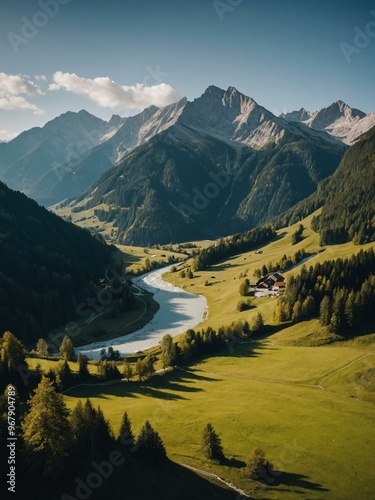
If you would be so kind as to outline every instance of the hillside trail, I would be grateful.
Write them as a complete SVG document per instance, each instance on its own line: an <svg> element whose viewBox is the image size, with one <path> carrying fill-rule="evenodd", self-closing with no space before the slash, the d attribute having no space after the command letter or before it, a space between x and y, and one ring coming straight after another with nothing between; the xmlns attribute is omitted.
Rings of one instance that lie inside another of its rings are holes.
<svg viewBox="0 0 375 500"><path fill-rule="evenodd" d="M241 495L240 499L237 497L238 500L252 500L244 491L234 485L234 484L227 481L221 478L215 474L210 472L205 471L188 465L183 463L178 463L182 466L195 472L214 479L224 484L231 489L235 491L240 495Z"/></svg>

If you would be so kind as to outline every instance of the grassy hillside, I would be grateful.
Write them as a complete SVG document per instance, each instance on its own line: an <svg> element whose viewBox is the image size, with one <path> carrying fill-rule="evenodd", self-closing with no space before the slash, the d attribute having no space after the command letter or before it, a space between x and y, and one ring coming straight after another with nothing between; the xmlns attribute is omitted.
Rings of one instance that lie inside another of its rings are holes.
<svg viewBox="0 0 375 500"><path fill-rule="evenodd" d="M115 429L119 428L122 413L127 410L134 424L134 432L139 432L141 424L147 417L159 432L173 461L213 472L245 490L251 498L283 500L302 498L351 500L355 498L371 499L375 489L375 478L369 472L374 466L375 373L375 329L371 325L359 331L357 338L333 343L336 338L321 327L317 319L293 325L277 325L272 321L276 298L253 298L254 309L239 313L235 309L240 298L239 287L246 274L253 281L254 269L279 261L284 254L288 256L303 248L313 256L304 264L309 265L338 257L344 258L372 245L356 246L352 243L321 248L318 235L309 229L313 214L302 222L305 228L302 241L292 246L292 236L299 224L279 231L278 238L261 249L263 253L248 252L219 263L208 270L196 272L193 279L181 278L179 272L167 274L168 280L195 293L203 293L208 299L209 314L204 326L218 327L239 319L251 320L256 313L261 311L267 325L266 337L236 345L232 351L227 350L187 368L178 368L170 373L156 376L149 382L125 382L104 387L81 387L67 391L66 400L70 408L79 400L90 396L95 404L99 404ZM227 462L221 465L212 464L205 459L200 451L201 433L206 422L211 422L222 439ZM244 466L252 449L260 445L276 469L263 484L246 479ZM283 274L298 273L303 263ZM179 270L189 266L189 262L180 265Z"/></svg>
<svg viewBox="0 0 375 500"><path fill-rule="evenodd" d="M374 405L356 398L362 395L359 391L348 397L342 384L337 391L333 384L334 378L348 369L360 370L365 362L371 363L371 357L363 358L368 352L358 349L323 347L316 348L276 346L264 342L237 346L233 355L226 351L187 370L177 368L172 374L156 377L149 383L125 383L102 387L83 387L71 390L66 398L68 406L73 407L79 398L91 397L95 404L99 404L117 430L122 414L126 409L134 423L134 431L139 432L143 420L148 417L163 438L171 460L214 472L246 490L253 498L287 499L302 498L320 499L327 498L341 499L370 498L375 486L375 479L367 473L373 468L373 453L375 438L372 431L375 414ZM257 484L246 479L242 467L255 446L261 446L274 464L277 474L270 477L270 484ZM222 438L225 454L229 461L227 465L212 465L205 460L200 451L200 440L203 426L210 421Z"/></svg>
<svg viewBox="0 0 375 500"><path fill-rule="evenodd" d="M364 245L354 245L352 241L341 245L333 245L321 247L319 234L312 231L310 226L312 218L320 213L319 209L301 222L304 227L303 240L292 246L292 236L300 225L300 221L290 227L279 229L277 238L271 243L260 248L263 253L252 251L235 256L223 262L218 263L207 270L195 272L193 279L181 278L179 272L164 275L166 280L191 292L202 294L207 298L209 310L208 318L204 325L216 328L240 319L244 319L250 322L259 311L263 315L265 322L276 330L280 330L280 326L274 323L273 314L277 299L268 297L254 299L253 303L256 307L240 313L236 311L238 302L242 298L239 293L239 286L244 281L245 275L252 281L256 281L254 270L270 263L276 264L284 255L290 256L299 250L304 249L311 257L293 268L280 273L286 277L290 274L297 274L303 265L312 266L316 263L340 257L345 258L359 252L375 246L375 242ZM282 332L277 337L278 341L283 342L283 337L289 341L297 340L301 341L301 326L296 325L289 328L283 328ZM326 332L321 329L317 322L312 321L304 324L305 335L315 333L326 337ZM178 271L189 268L190 260L178 266ZM295 334L290 338L290 328Z"/></svg>

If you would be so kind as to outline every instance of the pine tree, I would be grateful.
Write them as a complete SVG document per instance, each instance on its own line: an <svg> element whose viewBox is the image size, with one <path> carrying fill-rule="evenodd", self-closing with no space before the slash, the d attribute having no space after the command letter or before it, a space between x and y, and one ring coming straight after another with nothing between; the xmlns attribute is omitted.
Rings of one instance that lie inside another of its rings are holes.
<svg viewBox="0 0 375 500"><path fill-rule="evenodd" d="M109 423L105 418L101 408L95 409L88 398L84 405L79 401L72 412L70 420L73 434L75 455L87 459L91 459L95 457L99 457L103 454L107 453L113 445L114 440L112 430Z"/></svg>
<svg viewBox="0 0 375 500"><path fill-rule="evenodd" d="M299 322L301 320L302 316L302 306L300 301L298 300L294 303L292 311L292 322L295 323Z"/></svg>
<svg viewBox="0 0 375 500"><path fill-rule="evenodd" d="M322 326L326 326L330 324L332 313L332 302L331 298L327 295L325 295L322 300L320 306L320 323Z"/></svg>
<svg viewBox="0 0 375 500"><path fill-rule="evenodd" d="M264 322L263 317L261 313L258 313L253 320L250 327L251 331L256 332L258 333L262 331L264 327Z"/></svg>
<svg viewBox="0 0 375 500"><path fill-rule="evenodd" d="M118 441L122 444L126 446L134 446L135 441L135 437L132 430L131 423L131 422L126 411L125 412L122 419L119 432Z"/></svg>
<svg viewBox="0 0 375 500"><path fill-rule="evenodd" d="M302 304L302 317L304 318L308 318L312 317L315 313L316 307L315 301L312 295L308 295L305 299Z"/></svg>
<svg viewBox="0 0 375 500"><path fill-rule="evenodd" d="M26 453L30 461L39 471L42 476L53 477L59 474L62 468L69 444L71 431L68 418L69 412L61 395L57 393L52 382L47 377L43 377L29 402L30 409L22 424L23 436Z"/></svg>
<svg viewBox="0 0 375 500"><path fill-rule="evenodd" d="M68 387L72 383L73 379L72 371L71 370L67 361L68 360L61 360L57 365L54 370L56 375L55 380L57 386L61 389Z"/></svg>
<svg viewBox="0 0 375 500"><path fill-rule="evenodd" d="M25 354L25 349L23 345L13 333L6 331L0 339L0 357L1 361L6 368L10 373L15 373L20 365L26 365Z"/></svg>
<svg viewBox="0 0 375 500"><path fill-rule="evenodd" d="M241 296L245 296L246 294L246 284L243 282L242 282L239 287L239 293Z"/></svg>
<svg viewBox="0 0 375 500"><path fill-rule="evenodd" d="M81 381L85 381L89 379L90 378L90 374L88 368L88 357L84 355L79 355L78 357L79 373L79 377Z"/></svg>
<svg viewBox="0 0 375 500"><path fill-rule="evenodd" d="M161 357L164 370L168 366L172 366L176 364L177 358L177 346L173 342L171 335L165 334L161 342Z"/></svg>
<svg viewBox="0 0 375 500"><path fill-rule="evenodd" d="M144 362L141 358L138 358L138 359L135 366L135 370L137 374L140 381L141 381L145 378L147 369L146 368Z"/></svg>
<svg viewBox="0 0 375 500"><path fill-rule="evenodd" d="M128 361L124 361L124 365L123 372L125 378L129 381L132 379L133 375L133 370L132 366Z"/></svg>
<svg viewBox="0 0 375 500"><path fill-rule="evenodd" d="M45 339L41 338L37 341L36 350L37 354L42 357L47 357L49 353L49 346Z"/></svg>
<svg viewBox="0 0 375 500"><path fill-rule="evenodd" d="M224 457L223 450L221 443L221 440L219 436L215 431L212 425L209 422L204 429L202 437L202 451L206 457L211 460L217 460L221 461Z"/></svg>
<svg viewBox="0 0 375 500"><path fill-rule="evenodd" d="M73 343L69 336L65 335L60 346L59 350L62 355L64 359L69 361L74 359L74 348Z"/></svg>
<svg viewBox="0 0 375 500"><path fill-rule="evenodd" d="M138 452L143 460L153 464L157 464L163 462L166 458L166 451L163 443L159 435L152 427L148 419L143 426L137 439L136 443L138 448Z"/></svg>

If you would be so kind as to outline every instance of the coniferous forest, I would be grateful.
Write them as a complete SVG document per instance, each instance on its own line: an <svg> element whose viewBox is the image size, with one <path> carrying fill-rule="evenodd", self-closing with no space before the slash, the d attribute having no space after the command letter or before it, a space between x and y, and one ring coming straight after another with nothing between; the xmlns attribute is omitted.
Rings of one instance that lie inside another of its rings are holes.
<svg viewBox="0 0 375 500"><path fill-rule="evenodd" d="M285 294L280 299L275 311L275 319L280 322L290 320L296 323L309 318L318 316L322 326L327 326L331 332L346 335L350 335L353 330L365 324L372 319L372 312L375 294L375 256L374 249L366 251L361 250L358 254L346 259L335 259L307 268L304 265L299 275L288 278Z"/></svg>
<svg viewBox="0 0 375 500"><path fill-rule="evenodd" d="M0 331L11 330L25 343L32 343L53 329L77 318L77 306L88 297L95 296L99 289L99 278L105 275L105 271L111 262L111 256L116 250L97 238L93 238L89 232L62 220L22 194L11 190L0 182L0 250L1 254L0 265Z"/></svg>

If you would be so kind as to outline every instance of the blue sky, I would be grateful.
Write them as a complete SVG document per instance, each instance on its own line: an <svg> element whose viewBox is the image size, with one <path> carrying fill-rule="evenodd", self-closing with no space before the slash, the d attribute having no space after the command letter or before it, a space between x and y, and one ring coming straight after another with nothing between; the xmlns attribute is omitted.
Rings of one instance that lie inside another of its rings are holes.
<svg viewBox="0 0 375 500"><path fill-rule="evenodd" d="M114 112L124 116L136 113L151 104L164 105L186 95L191 100L200 96L211 83L224 89L232 85L276 114L304 107L309 110L320 109L339 99L366 112L375 112L375 1L301 0L271 1L229 0L2 0L0 10L0 139L7 139L28 128L42 125L63 112L84 109L107 120Z"/></svg>

